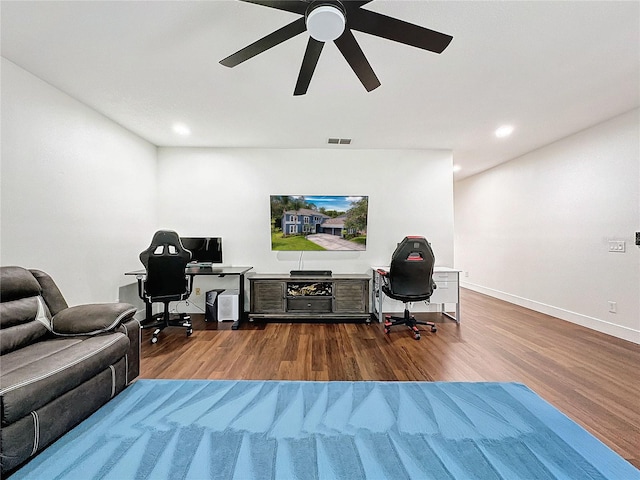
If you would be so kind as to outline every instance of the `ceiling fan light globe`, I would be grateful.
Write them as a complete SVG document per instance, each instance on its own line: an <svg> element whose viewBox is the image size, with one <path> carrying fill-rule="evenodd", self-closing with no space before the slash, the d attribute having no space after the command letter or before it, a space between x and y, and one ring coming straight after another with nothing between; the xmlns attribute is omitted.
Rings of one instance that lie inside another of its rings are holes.
<svg viewBox="0 0 640 480"><path fill-rule="evenodd" d="M318 41L323 42L333 41L340 37L344 31L346 24L345 16L339 9L333 6L325 5L316 8L311 11L306 18L306 27L311 37Z"/></svg>

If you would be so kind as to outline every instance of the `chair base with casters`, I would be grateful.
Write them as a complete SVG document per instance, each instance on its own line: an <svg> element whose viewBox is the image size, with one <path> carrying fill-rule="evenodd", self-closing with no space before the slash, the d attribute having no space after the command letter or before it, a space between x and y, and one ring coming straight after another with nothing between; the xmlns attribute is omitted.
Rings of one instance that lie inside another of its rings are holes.
<svg viewBox="0 0 640 480"><path fill-rule="evenodd" d="M161 331L168 327L181 327L186 328L186 336L188 337L192 335L193 331L190 314L180 314L177 318L172 316L169 312L168 308L168 304L165 304L164 312L153 316L151 321L147 322L142 322L141 327L143 329L154 329L150 342L154 344L158 342L158 338Z"/></svg>
<svg viewBox="0 0 640 480"><path fill-rule="evenodd" d="M415 340L420 340L420 331L417 325L431 326L431 332L437 332L437 328L434 322L421 321L417 321L414 316L410 313L409 308L405 302L404 316L400 317L400 316L385 315L384 330L385 334L389 334L391 330L391 327L399 325L406 325L412 332Z"/></svg>

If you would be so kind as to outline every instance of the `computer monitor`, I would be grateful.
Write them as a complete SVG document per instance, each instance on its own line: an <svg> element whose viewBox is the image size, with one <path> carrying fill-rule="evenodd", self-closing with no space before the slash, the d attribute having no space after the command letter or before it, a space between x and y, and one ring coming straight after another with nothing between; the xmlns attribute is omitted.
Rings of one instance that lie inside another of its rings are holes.
<svg viewBox="0 0 640 480"><path fill-rule="evenodd" d="M219 264L223 262L222 249L222 237L181 237L181 241L184 247L192 253L191 262L202 264L214 263Z"/></svg>

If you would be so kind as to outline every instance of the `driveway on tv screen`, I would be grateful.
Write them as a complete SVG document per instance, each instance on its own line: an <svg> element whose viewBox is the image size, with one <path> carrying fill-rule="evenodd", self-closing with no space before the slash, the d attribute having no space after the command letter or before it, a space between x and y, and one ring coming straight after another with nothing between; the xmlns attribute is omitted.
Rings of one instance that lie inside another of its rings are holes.
<svg viewBox="0 0 640 480"><path fill-rule="evenodd" d="M328 250L356 250L363 251L366 249L365 245L350 241L331 234L313 234L306 236L306 239L319 245Z"/></svg>

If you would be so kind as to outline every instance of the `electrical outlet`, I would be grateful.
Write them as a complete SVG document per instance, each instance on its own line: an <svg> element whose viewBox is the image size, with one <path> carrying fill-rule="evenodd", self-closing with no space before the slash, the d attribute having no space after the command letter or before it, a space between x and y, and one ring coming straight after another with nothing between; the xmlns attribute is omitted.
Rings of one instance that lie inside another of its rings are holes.
<svg viewBox="0 0 640 480"><path fill-rule="evenodd" d="M615 240L610 240L609 243L609 252L618 253L624 253L626 249L625 241Z"/></svg>
<svg viewBox="0 0 640 480"><path fill-rule="evenodd" d="M467 271L464 272L464 277L468 278L469 276L469 272Z"/></svg>
<svg viewBox="0 0 640 480"><path fill-rule="evenodd" d="M608 301L608 306L610 314L611 313L617 313L617 303L613 301Z"/></svg>
<svg viewBox="0 0 640 480"><path fill-rule="evenodd" d="M195 289L195 292L196 296L202 295L201 294L201 290L199 287Z"/></svg>

